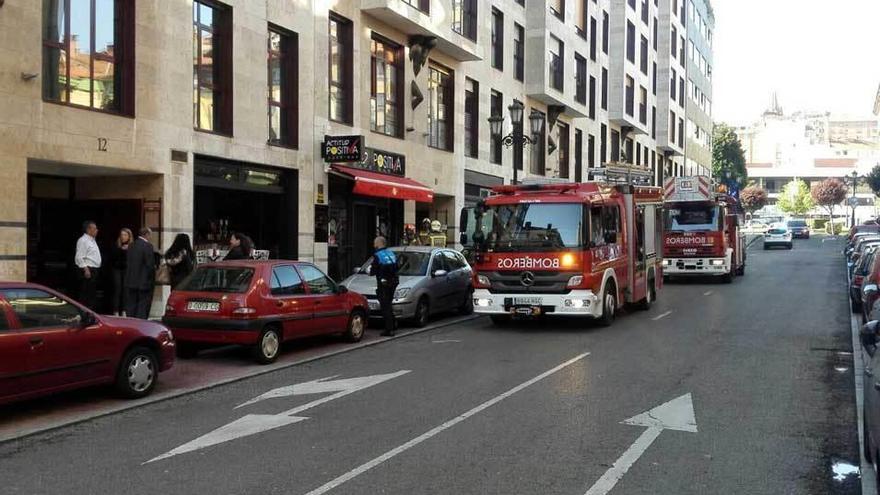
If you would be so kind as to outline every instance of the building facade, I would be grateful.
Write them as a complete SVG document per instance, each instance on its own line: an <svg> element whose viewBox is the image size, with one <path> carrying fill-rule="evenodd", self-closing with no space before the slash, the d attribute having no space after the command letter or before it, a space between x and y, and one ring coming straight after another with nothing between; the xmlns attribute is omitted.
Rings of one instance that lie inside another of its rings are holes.
<svg viewBox="0 0 880 495"><path fill-rule="evenodd" d="M684 0L350 0L307 3L278 0L169 0L157 3L120 0L47 0L40 2L7 2L0 7L0 202L0 279L31 280L64 289L71 286L73 248L83 219L94 219L100 227L99 245L109 253L121 228L152 227L157 248L164 251L179 232L189 234L204 259L218 257L230 232L243 231L268 255L312 260L342 278L368 257L376 233L400 243L406 226L439 219L453 243L459 211L513 176L513 151L490 133L489 116L504 116L504 134L512 129L508 107L516 100L542 117L542 129L531 137L518 177L554 177L588 181L591 170L609 162L630 162L652 169L655 182L685 171L683 131L689 108L682 93L692 65L685 60L685 37L692 33Z"/></svg>
<svg viewBox="0 0 880 495"><path fill-rule="evenodd" d="M688 14L686 58L687 62L687 92L685 160L686 174L711 175L712 157L712 140L714 123L712 116L713 87L712 78L712 68L714 64L713 47L713 35L715 28L714 12L709 0L680 0L688 3Z"/></svg>

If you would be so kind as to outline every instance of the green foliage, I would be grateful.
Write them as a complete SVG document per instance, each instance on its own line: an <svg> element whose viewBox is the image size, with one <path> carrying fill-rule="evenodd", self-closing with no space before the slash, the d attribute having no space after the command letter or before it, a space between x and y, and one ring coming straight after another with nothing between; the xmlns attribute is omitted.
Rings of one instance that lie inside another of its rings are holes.
<svg viewBox="0 0 880 495"><path fill-rule="evenodd" d="M824 230L829 220L825 219L813 218L813 219L806 220L810 228L816 230Z"/></svg>
<svg viewBox="0 0 880 495"><path fill-rule="evenodd" d="M880 163L871 170L865 178L866 182L874 193L876 195L880 195Z"/></svg>
<svg viewBox="0 0 880 495"><path fill-rule="evenodd" d="M840 223L835 224L833 223L829 222L825 224L824 229L826 234L837 235L841 234L844 230L844 225Z"/></svg>
<svg viewBox="0 0 880 495"><path fill-rule="evenodd" d="M724 124L716 124L713 130L712 167L713 178L714 177L720 180L725 180L725 172L729 172L732 180L735 180L741 188L747 183L747 172L745 164L745 157L741 143L733 128Z"/></svg>
<svg viewBox="0 0 880 495"><path fill-rule="evenodd" d="M783 187L782 191L777 201L778 208L784 212L799 216L804 215L810 211L814 206L813 199L810 189L805 182L799 179L794 179Z"/></svg>

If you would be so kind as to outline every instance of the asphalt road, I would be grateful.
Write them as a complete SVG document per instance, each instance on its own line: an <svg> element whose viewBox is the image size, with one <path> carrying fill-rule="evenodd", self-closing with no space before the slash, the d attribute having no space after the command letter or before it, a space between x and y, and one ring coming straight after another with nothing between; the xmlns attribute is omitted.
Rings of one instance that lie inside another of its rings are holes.
<svg viewBox="0 0 880 495"><path fill-rule="evenodd" d="M622 315L610 329L578 322L534 322L496 329L486 318L397 340L24 439L0 444L0 493L7 494L424 494L585 494L739 494L860 493L858 474L845 475L848 464L859 465L848 312L839 244L815 239L797 242L794 251L761 251L759 243L749 251L747 274L730 285L703 283L667 284L651 311ZM277 391L276 396L235 408L273 389L302 383L301 387ZM674 399L670 405L625 425L626 420ZM247 428L275 427L252 435ZM651 426L656 419L674 430ZM688 420L691 400L696 426Z"/></svg>

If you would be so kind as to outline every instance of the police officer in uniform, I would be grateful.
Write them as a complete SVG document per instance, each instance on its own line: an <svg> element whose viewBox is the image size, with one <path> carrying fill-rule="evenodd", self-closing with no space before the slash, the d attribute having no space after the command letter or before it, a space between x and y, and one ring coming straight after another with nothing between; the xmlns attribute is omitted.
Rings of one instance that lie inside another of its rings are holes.
<svg viewBox="0 0 880 495"><path fill-rule="evenodd" d="M394 336L396 329L396 319L393 312L392 302L399 280L397 258L393 251L387 249L386 239L381 236L375 238L374 243L375 251L371 265L371 273L377 278L377 294L386 330L380 335L387 336Z"/></svg>

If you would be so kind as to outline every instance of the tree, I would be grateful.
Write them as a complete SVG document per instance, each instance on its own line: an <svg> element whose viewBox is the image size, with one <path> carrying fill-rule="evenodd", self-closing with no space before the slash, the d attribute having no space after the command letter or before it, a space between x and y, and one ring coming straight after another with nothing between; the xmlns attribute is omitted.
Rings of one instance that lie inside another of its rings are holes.
<svg viewBox="0 0 880 495"><path fill-rule="evenodd" d="M747 177L744 152L739 138L732 127L725 124L716 124L713 130L712 165L712 172L714 177L720 180L726 177L725 172L730 173L730 179L736 182L741 189L745 184Z"/></svg>
<svg viewBox="0 0 880 495"><path fill-rule="evenodd" d="M847 187L843 182L835 178L829 178L813 185L811 193L812 197L816 204L826 209L829 214L829 222L831 226L831 233L834 233L833 215L834 207L842 202L847 197Z"/></svg>
<svg viewBox="0 0 880 495"><path fill-rule="evenodd" d="M812 209L814 205L810 189L805 182L799 179L794 179L784 186L777 202L777 206L784 212L794 215L804 215Z"/></svg>
<svg viewBox="0 0 880 495"><path fill-rule="evenodd" d="M768 193L761 187L752 185L747 187L740 192L739 198L743 207L747 212L752 213L764 207L768 201Z"/></svg>
<svg viewBox="0 0 880 495"><path fill-rule="evenodd" d="M880 164L878 164L869 172L865 178L866 183L867 183L874 193L876 195L880 195Z"/></svg>

